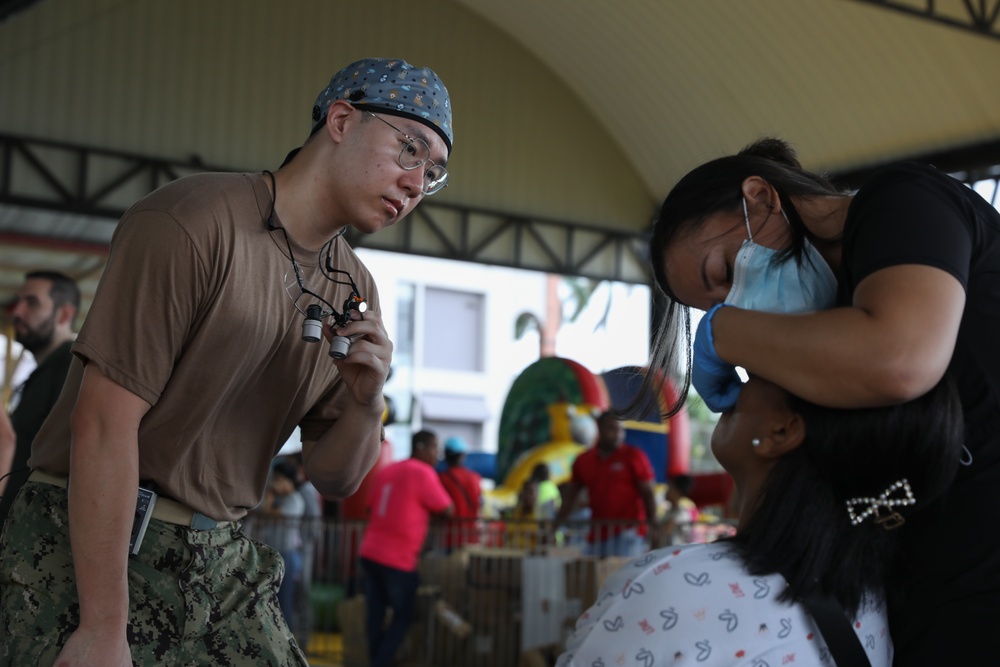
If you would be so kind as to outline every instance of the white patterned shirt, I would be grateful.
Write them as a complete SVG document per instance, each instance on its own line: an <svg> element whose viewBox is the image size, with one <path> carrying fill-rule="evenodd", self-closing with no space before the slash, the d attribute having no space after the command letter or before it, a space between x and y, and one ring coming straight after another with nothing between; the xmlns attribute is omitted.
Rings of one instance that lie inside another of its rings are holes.
<svg viewBox="0 0 1000 667"><path fill-rule="evenodd" d="M777 600L787 583L781 575L754 576L748 572L733 546L726 542L666 547L629 562L607 579L599 594L597 603L581 616L556 667L657 667L684 666L801 667L812 666L833 667L835 663L813 621L801 605ZM870 596L860 609L852 625L874 667L890 667L893 650L884 603Z"/></svg>

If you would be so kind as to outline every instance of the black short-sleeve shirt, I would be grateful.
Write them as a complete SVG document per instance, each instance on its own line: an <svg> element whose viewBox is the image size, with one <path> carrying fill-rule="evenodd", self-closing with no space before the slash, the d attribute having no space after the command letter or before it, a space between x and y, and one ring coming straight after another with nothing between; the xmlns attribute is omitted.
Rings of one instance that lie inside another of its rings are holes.
<svg viewBox="0 0 1000 667"><path fill-rule="evenodd" d="M968 186L930 166L906 162L882 169L859 189L850 207L844 229L839 301L848 306L859 283L873 273L893 265L916 264L938 267L956 277L966 289L966 302L949 371L957 383L964 412L966 452L958 476L948 493L927 510L908 520L904 532L904 558L899 567L906 600L898 601L892 614L894 638L899 648L928 629L926 623L941 603L961 604L985 593L996 603L986 612L1000 619L1000 533L991 525L1000 512L1000 212Z"/></svg>
<svg viewBox="0 0 1000 667"><path fill-rule="evenodd" d="M975 463L1000 463L1000 286L1000 213L969 187L930 166L913 163L901 163L882 170L858 191L850 208L844 232L840 303L849 304L854 290L865 277L881 269L901 264L920 264L940 268L957 278L966 289L966 304L953 357L949 369L958 384L966 419L966 442Z"/></svg>

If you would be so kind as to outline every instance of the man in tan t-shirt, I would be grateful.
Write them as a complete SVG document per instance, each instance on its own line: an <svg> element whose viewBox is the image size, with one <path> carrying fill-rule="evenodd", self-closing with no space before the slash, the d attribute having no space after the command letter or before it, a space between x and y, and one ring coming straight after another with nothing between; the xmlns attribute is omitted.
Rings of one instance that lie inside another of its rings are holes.
<svg viewBox="0 0 1000 667"><path fill-rule="evenodd" d="M340 234L349 227L372 234L403 219L423 197L444 187L453 137L449 94L435 73L400 60L366 59L340 70L315 101L311 136L275 173L194 175L166 185L131 207L116 229L108 265L76 344L65 391L35 440L29 465L33 472L15 500L0 546L3 629L0 664L120 667L173 664L308 665L281 615L274 593L282 567L276 552L247 540L238 521L262 498L271 458L297 425L302 429L304 464L310 480L325 496L347 496L355 490L380 453L383 391L393 348L381 321L376 283ZM143 539L130 547L139 485L157 493Z"/></svg>

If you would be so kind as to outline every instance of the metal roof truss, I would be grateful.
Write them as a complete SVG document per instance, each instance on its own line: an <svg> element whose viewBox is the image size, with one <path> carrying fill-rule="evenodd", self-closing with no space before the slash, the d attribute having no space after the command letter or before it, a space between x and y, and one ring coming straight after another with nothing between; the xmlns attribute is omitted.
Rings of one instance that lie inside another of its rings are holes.
<svg viewBox="0 0 1000 667"><path fill-rule="evenodd" d="M914 0L855 0L857 1L897 11L952 27L973 32L992 39L1000 39L1000 31L997 27L998 19L1000 15L1000 0L955 0L943 2L936 0L925 0L921 2Z"/></svg>
<svg viewBox="0 0 1000 667"><path fill-rule="evenodd" d="M404 224L397 225L370 236L350 230L348 238L354 246L470 262L633 283L646 283L649 277L645 253L645 235L640 233L445 203L426 198ZM188 162L0 133L0 204L93 216L112 226L132 203L153 190L184 175L208 171L234 171L228 168L206 165L194 156ZM74 238L82 242L101 242L108 238L107 230L100 238Z"/></svg>

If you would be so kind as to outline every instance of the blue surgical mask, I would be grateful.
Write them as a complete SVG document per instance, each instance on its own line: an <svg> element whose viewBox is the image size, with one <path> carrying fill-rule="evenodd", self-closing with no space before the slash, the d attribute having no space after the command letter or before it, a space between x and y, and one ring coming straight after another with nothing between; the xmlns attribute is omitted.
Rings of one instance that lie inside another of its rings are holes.
<svg viewBox="0 0 1000 667"><path fill-rule="evenodd" d="M762 246L753 242L745 197L743 208L749 238L744 241L735 259L732 287L724 303L739 308L764 312L789 314L823 310L836 305L837 283L834 273L813 245L805 238L803 256L800 263L791 258L776 264L773 260L779 251Z"/></svg>

